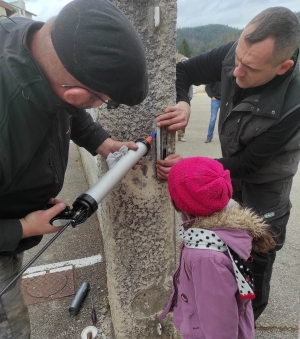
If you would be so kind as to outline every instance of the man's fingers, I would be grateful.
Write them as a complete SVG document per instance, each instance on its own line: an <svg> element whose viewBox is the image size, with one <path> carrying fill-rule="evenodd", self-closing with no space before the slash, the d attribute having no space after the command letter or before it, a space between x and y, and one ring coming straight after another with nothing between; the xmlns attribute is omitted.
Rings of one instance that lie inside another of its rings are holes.
<svg viewBox="0 0 300 339"><path fill-rule="evenodd" d="M63 203L65 202L61 199L57 198L52 198L49 200L49 204L53 204L54 205L59 203Z"/></svg>
<svg viewBox="0 0 300 339"><path fill-rule="evenodd" d="M163 114L159 116L156 118L157 124L162 124L166 122L167 121L169 123L175 123L181 120L182 119L180 111L173 111L175 112Z"/></svg>
<svg viewBox="0 0 300 339"><path fill-rule="evenodd" d="M172 118L168 120L164 120L157 123L157 126L160 127L166 127L166 130L169 131L176 131L180 129L183 129L187 125L186 121L178 117L176 118Z"/></svg>
<svg viewBox="0 0 300 339"><path fill-rule="evenodd" d="M165 127L169 131L175 131L179 129L185 128L188 122L188 116L183 112L178 110L178 111L172 113L164 114L159 117L159 120L157 117L157 126L160 127Z"/></svg>
<svg viewBox="0 0 300 339"><path fill-rule="evenodd" d="M167 172L165 171L161 171L158 167L157 169L157 178L161 180L167 180L168 176L168 170Z"/></svg>
<svg viewBox="0 0 300 339"><path fill-rule="evenodd" d="M67 206L64 202L59 202L52 207L46 210L45 213L47 213L47 218L49 218L49 220L55 216L63 211Z"/></svg>
<svg viewBox="0 0 300 339"><path fill-rule="evenodd" d="M129 148L127 149L130 149L135 150L135 152L138 148L137 144L135 142L131 141L129 142L121 143L121 144L119 148L120 149L123 143L124 144Z"/></svg>
<svg viewBox="0 0 300 339"><path fill-rule="evenodd" d="M168 113L171 112L176 111L177 107L176 109L176 106L171 106L167 107L164 111L164 113Z"/></svg>
<svg viewBox="0 0 300 339"><path fill-rule="evenodd" d="M160 167L171 167L176 163L182 159L182 156L178 154L171 154L163 160L157 160L157 165Z"/></svg>
<svg viewBox="0 0 300 339"><path fill-rule="evenodd" d="M169 132L174 132L182 129L186 127L186 124L181 122L180 123L172 124L168 126L166 126L166 130Z"/></svg>
<svg viewBox="0 0 300 339"><path fill-rule="evenodd" d="M157 178L160 179L167 180L169 172L173 165L182 159L182 157L178 154L170 154L166 159L162 160L157 160L156 166L157 172Z"/></svg>
<svg viewBox="0 0 300 339"><path fill-rule="evenodd" d="M162 121L171 119L177 116L178 114L177 115L176 110L173 111L168 113L167 113L159 115L156 119L158 121Z"/></svg>

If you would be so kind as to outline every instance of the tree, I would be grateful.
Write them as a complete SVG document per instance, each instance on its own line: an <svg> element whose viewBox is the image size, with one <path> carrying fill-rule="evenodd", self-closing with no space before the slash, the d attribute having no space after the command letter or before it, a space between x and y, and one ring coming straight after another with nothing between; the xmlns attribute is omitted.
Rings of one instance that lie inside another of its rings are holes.
<svg viewBox="0 0 300 339"><path fill-rule="evenodd" d="M178 53L179 53L189 58L191 57L192 53L192 52L189 46L187 41L185 40L187 39L183 39L180 45L179 44Z"/></svg>

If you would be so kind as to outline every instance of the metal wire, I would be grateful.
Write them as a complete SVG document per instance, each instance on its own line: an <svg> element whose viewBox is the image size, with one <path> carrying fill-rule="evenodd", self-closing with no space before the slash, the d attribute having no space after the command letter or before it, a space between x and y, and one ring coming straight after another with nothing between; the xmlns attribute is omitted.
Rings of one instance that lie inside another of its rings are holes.
<svg viewBox="0 0 300 339"><path fill-rule="evenodd" d="M70 221L57 233L53 236L47 244L33 257L22 269L14 278L0 293L0 297L6 292L21 275L29 268L48 247L59 237L61 233L63 233L66 229L72 222L73 221Z"/></svg>

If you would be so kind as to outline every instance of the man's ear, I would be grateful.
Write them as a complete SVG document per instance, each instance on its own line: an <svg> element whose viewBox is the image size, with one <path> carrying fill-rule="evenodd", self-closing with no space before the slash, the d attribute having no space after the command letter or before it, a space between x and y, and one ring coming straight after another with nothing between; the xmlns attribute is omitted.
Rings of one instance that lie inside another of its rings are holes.
<svg viewBox="0 0 300 339"><path fill-rule="evenodd" d="M289 59L290 60L287 60L280 65L277 67L279 67L277 71L277 75L282 75L286 72L294 65L294 61Z"/></svg>
<svg viewBox="0 0 300 339"><path fill-rule="evenodd" d="M63 100L71 105L75 106L75 107L80 105L84 102L87 102L90 98L91 94L89 92L82 88L76 87L72 88L68 88L64 93L63 96Z"/></svg>

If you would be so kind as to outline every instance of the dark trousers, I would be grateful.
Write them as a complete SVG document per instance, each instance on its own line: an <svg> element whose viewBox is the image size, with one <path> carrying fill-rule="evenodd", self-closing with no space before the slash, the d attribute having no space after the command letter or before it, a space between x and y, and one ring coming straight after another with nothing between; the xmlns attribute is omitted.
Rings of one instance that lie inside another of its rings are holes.
<svg viewBox="0 0 300 339"><path fill-rule="evenodd" d="M255 259L251 263L247 262L247 266L249 267L252 272L255 286L254 287L256 298L252 302L253 309L255 322L262 313L266 307L268 303L269 296L270 290L270 282L272 274L273 264L275 260L276 255L276 251L273 251L267 254L262 253L258 253L252 250L251 256Z"/></svg>
<svg viewBox="0 0 300 339"><path fill-rule="evenodd" d="M31 331L28 310L22 295L21 286L21 277L12 286L8 291L4 293L0 299L0 339L29 339ZM0 255L0 290L2 291L13 278L18 274L22 267L23 253L22 254L4 256Z"/></svg>
<svg viewBox="0 0 300 339"><path fill-rule="evenodd" d="M275 249L266 254L252 251L253 261L245 263L251 269L254 279L255 291L256 297L252 302L255 321L262 314L268 303L273 266L276 256L276 251L280 250L284 244L286 232L286 226L289 220L291 204L289 198L292 182L292 178L289 178L279 181L262 184L253 184L244 182L240 180L232 180L234 191L233 198L244 206L250 207L263 217L270 226L271 231L277 244Z"/></svg>

